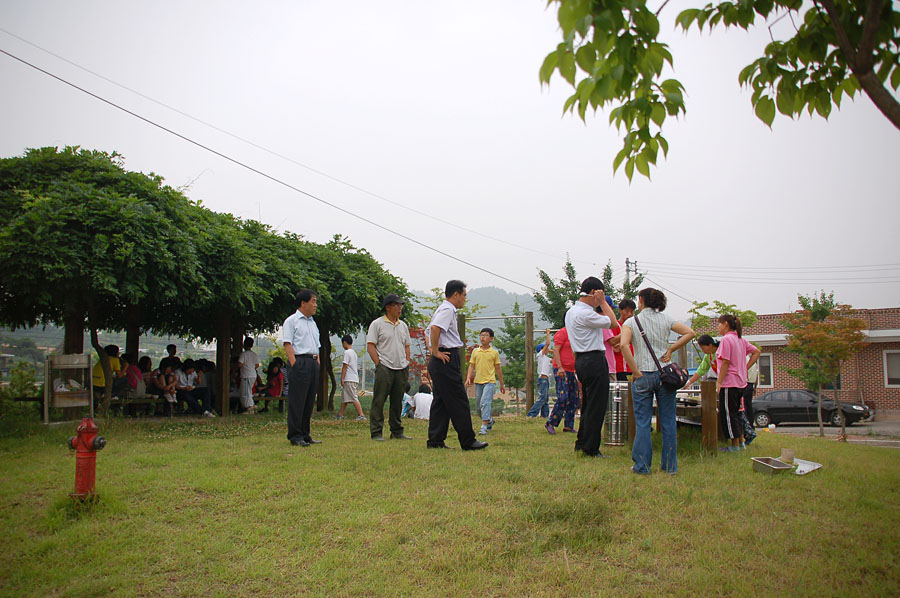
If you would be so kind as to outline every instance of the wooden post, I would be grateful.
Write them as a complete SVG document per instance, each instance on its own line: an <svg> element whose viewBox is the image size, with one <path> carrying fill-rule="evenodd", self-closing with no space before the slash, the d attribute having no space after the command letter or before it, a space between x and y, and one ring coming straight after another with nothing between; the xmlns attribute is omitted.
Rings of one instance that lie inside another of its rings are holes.
<svg viewBox="0 0 900 598"><path fill-rule="evenodd" d="M232 336L230 314L223 308L218 315L216 325L217 346L216 351L216 378L214 386L216 394L219 412L223 417L230 415L230 402L229 398L230 384L230 364Z"/></svg>
<svg viewBox="0 0 900 598"><path fill-rule="evenodd" d="M634 413L634 408L632 396L632 383L628 381L625 393L625 399L627 407L627 442L629 446L633 445L636 432L636 423Z"/></svg>
<svg viewBox="0 0 900 598"><path fill-rule="evenodd" d="M465 383L467 369L466 358L466 316L458 312L457 317L458 332L463 343L463 346L459 348L461 377ZM436 350L432 347L432 351Z"/></svg>
<svg viewBox="0 0 900 598"><path fill-rule="evenodd" d="M702 433L702 448L707 454L718 455L718 429L717 398L715 389L716 385L716 381L704 381L700 383L701 391L701 411Z"/></svg>
<svg viewBox="0 0 900 598"><path fill-rule="evenodd" d="M533 406L534 400L534 365L535 353L533 312L525 311L525 347L526 403L526 412Z"/></svg>

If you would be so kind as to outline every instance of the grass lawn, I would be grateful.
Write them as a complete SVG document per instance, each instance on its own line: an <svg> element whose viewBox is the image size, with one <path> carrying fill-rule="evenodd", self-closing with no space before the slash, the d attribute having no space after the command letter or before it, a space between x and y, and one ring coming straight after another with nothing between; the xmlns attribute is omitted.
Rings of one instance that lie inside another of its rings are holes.
<svg viewBox="0 0 900 598"><path fill-rule="evenodd" d="M0 550L0 596L598 596L712 595L717 596L900 596L900 451L762 432L748 453L701 457L697 433L679 431L679 475L630 475L630 452L624 447L606 447L607 459L591 460L573 455L573 434L547 435L539 420L502 417L488 437L490 448L476 452L425 450L426 422L409 420L407 431L414 441L371 442L366 422L334 421L326 413L313 420L313 435L325 442L307 449L288 445L283 415L277 413L215 420L97 420L108 445L98 456L98 503L91 509L74 509L67 495L74 486L74 456L64 444L75 425L49 429L35 425L0 430L0 518L4 546ZM806 476L754 474L749 456L778 456L782 447L794 448L798 457L824 463L824 468Z"/></svg>

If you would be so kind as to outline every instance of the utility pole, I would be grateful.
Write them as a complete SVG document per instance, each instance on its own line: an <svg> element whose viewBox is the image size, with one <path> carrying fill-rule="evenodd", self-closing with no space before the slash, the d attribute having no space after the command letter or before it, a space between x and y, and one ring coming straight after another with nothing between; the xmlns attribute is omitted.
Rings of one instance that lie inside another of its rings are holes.
<svg viewBox="0 0 900 598"><path fill-rule="evenodd" d="M629 288L630 284L630 277L629 279L630 272L630 268L631 262L626 256L625 264L626 266L626 270L624 284L624 289L626 293Z"/></svg>

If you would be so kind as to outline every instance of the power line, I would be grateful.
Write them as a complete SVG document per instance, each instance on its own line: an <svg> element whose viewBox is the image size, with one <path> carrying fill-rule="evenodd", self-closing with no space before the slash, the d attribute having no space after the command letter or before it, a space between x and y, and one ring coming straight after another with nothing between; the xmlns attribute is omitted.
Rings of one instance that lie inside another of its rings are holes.
<svg viewBox="0 0 900 598"><path fill-rule="evenodd" d="M62 56L44 48L1 27L0 31L68 64L100 79L191 120L248 145L342 185L413 213L483 238L483 232L471 229L454 222L448 221L431 214L395 201L359 186L341 179L298 161L290 157L268 148L194 116L129 87L119 83L101 74L80 65ZM496 242L537 254L558 259L565 259L565 257L518 244L496 237L492 236L488 238ZM581 260L572 260L579 263L597 266L597 263Z"/></svg>
<svg viewBox="0 0 900 598"><path fill-rule="evenodd" d="M900 263L888 264L878 264L835 266L813 266L757 267L747 267L700 265L690 265L644 261L643 263L651 266L682 270L734 272L736 270L747 270L759 273L820 273L858 272L859 270L876 271L900 269Z"/></svg>
<svg viewBox="0 0 900 598"><path fill-rule="evenodd" d="M4 49L0 49L2 53L44 74L115 108L181 139L232 163L341 212L422 247L458 262L498 278L533 291L537 289L504 276L445 252L348 210L290 184L190 138L108 100L12 54Z"/></svg>
<svg viewBox="0 0 900 598"><path fill-rule="evenodd" d="M696 303L696 301L687 298L671 289L664 286L660 283L652 279L645 273L643 273L646 280L658 286L664 290L692 304Z"/></svg>
<svg viewBox="0 0 900 598"><path fill-rule="evenodd" d="M713 276L709 277L680 275L665 273L665 277L686 280L690 280L710 282L744 283L749 284L789 284L793 285L802 284L869 284L896 283L900 282L900 278L896 277L885 278L867 277L860 277L836 279L783 279L725 276Z"/></svg>

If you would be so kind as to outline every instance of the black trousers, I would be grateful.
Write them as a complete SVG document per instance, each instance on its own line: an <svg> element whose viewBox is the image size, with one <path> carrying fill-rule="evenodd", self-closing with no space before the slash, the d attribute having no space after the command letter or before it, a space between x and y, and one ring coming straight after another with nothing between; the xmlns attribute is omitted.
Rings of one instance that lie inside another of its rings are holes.
<svg viewBox="0 0 900 598"><path fill-rule="evenodd" d="M746 387L743 390L742 396L745 414L752 426L754 424L753 417L752 401L754 393L755 387L754 383L748 383Z"/></svg>
<svg viewBox="0 0 900 598"><path fill-rule="evenodd" d="M306 357L298 357L295 361L294 365L288 368L289 385L288 390L288 414L287 418L288 428L287 438L290 440L299 439L310 441L310 419L315 402L319 379L319 364L317 360Z"/></svg>
<svg viewBox="0 0 900 598"><path fill-rule="evenodd" d="M427 446L439 446L444 444L451 420L456 430L461 447L466 448L472 445L475 440L468 397L461 373L459 350L449 350L450 360L446 363L433 357L429 360L428 371L433 383L433 399L430 415Z"/></svg>
<svg viewBox="0 0 900 598"><path fill-rule="evenodd" d="M726 437L730 439L735 439L743 436L743 428L740 417L740 407L744 388L728 388L721 388L718 396L719 424Z"/></svg>
<svg viewBox="0 0 900 598"><path fill-rule="evenodd" d="M583 452L587 455L594 455L600 452L602 428L608 407L609 389L609 377L607 360L603 351L594 351L576 354L575 365L576 374L583 387L581 417L574 449Z"/></svg>
<svg viewBox="0 0 900 598"><path fill-rule="evenodd" d="M204 412L212 410L212 395L208 387L196 387L189 391L185 390L176 390L176 399L180 401L185 401L193 412L197 414L203 414Z"/></svg>

